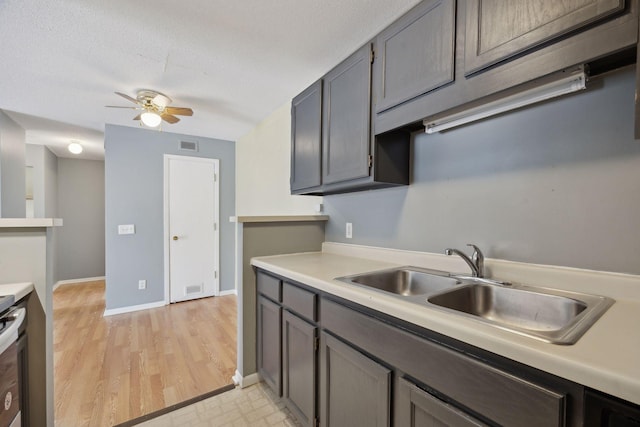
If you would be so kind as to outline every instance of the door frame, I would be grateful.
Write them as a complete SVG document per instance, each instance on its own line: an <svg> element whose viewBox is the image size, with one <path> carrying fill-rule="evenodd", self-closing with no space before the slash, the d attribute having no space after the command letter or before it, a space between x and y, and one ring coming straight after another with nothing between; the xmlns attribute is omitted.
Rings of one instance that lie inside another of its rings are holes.
<svg viewBox="0 0 640 427"><path fill-rule="evenodd" d="M163 183L163 202L164 228L163 232L164 244L164 299L165 305L170 305L170 235L169 212L169 163L171 159L203 162L212 164L214 167L215 178L213 183L214 189L214 221L215 225L214 236L215 255L214 260L216 275L214 282L214 296L220 296L220 220L219 222L220 208L219 203L220 197L219 190L220 163L219 159L205 158L201 157L164 154Z"/></svg>

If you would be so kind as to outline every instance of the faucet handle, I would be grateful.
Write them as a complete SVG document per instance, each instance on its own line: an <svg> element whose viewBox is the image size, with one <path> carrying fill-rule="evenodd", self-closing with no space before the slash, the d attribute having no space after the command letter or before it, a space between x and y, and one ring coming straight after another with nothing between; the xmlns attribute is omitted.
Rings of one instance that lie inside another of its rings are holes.
<svg viewBox="0 0 640 427"><path fill-rule="evenodd" d="M472 247L474 250L473 256L476 257L476 256L483 257L482 251L480 249L477 245L468 243L467 246Z"/></svg>
<svg viewBox="0 0 640 427"><path fill-rule="evenodd" d="M478 271L478 276L480 277L484 277L484 256L482 252L478 246L474 244L467 244L467 246L471 247L475 250L474 251L471 258L476 267Z"/></svg>

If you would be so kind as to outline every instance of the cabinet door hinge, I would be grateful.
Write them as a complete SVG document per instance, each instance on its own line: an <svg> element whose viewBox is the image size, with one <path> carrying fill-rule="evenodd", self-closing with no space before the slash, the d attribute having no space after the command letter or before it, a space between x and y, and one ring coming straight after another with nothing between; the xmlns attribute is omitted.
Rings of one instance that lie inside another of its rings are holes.
<svg viewBox="0 0 640 427"><path fill-rule="evenodd" d="M214 272L214 279L217 279L218 278L218 274L217 270L215 271Z"/></svg>
<svg viewBox="0 0 640 427"><path fill-rule="evenodd" d="M368 168L371 168L373 164L373 157L372 155L368 155Z"/></svg>
<svg viewBox="0 0 640 427"><path fill-rule="evenodd" d="M319 348L319 339L320 338L316 337L314 339L314 351L317 351Z"/></svg>
<svg viewBox="0 0 640 427"><path fill-rule="evenodd" d="M214 223L214 231L217 231L217 223Z"/></svg>
<svg viewBox="0 0 640 427"><path fill-rule="evenodd" d="M319 427L319 420L316 416L316 418L314 418L314 427Z"/></svg>
<svg viewBox="0 0 640 427"><path fill-rule="evenodd" d="M370 63L373 64L375 60L375 50L373 49L371 49L370 54Z"/></svg>

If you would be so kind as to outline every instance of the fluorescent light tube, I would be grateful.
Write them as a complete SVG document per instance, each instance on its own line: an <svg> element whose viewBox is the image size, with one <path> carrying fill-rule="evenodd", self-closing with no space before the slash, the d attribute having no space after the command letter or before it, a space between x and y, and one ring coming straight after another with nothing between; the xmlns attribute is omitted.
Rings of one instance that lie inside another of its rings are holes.
<svg viewBox="0 0 640 427"><path fill-rule="evenodd" d="M582 90L586 88L586 75L583 69L579 71L551 82L543 84L497 100L434 120L424 120L425 132L431 134L502 113L566 94Z"/></svg>

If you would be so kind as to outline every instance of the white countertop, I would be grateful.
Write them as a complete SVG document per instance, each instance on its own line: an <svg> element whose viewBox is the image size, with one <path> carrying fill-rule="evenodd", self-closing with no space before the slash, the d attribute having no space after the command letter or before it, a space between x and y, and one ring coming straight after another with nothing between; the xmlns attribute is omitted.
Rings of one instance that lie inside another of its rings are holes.
<svg viewBox="0 0 640 427"><path fill-rule="evenodd" d="M406 302L381 292L350 285L333 278L404 265L412 265L443 269L442 265L450 262L451 257L440 258L435 254L424 254L425 259L435 259L437 265L415 262L418 258L408 251L404 260L401 251L394 251L387 256L363 257L367 252L354 252L358 257L345 255L344 245L335 251L329 246L324 252L259 257L251 260L253 265L332 294L525 364L635 403L640 405L640 277L553 267L549 267L550 272L538 275L548 280L553 277L571 277L580 278L594 276L584 291L614 297L616 302L573 346L555 345L499 329L469 318L416 304ZM535 285L536 272L527 277L520 277L518 282ZM597 293L592 290L603 274L610 276ZM544 267L524 264L520 273L527 275L528 269L544 271ZM502 262L495 262L496 270L507 270ZM509 267L512 274L521 267ZM513 277L495 277L515 281ZM567 287L577 290L575 284ZM491 259L487 263L491 267Z"/></svg>
<svg viewBox="0 0 640 427"><path fill-rule="evenodd" d="M31 228L54 227L63 225L63 220L59 218L0 218L0 228Z"/></svg>
<svg viewBox="0 0 640 427"><path fill-rule="evenodd" d="M22 283L0 284L0 296L13 295L16 302L26 296L35 289L33 283L27 282Z"/></svg>

